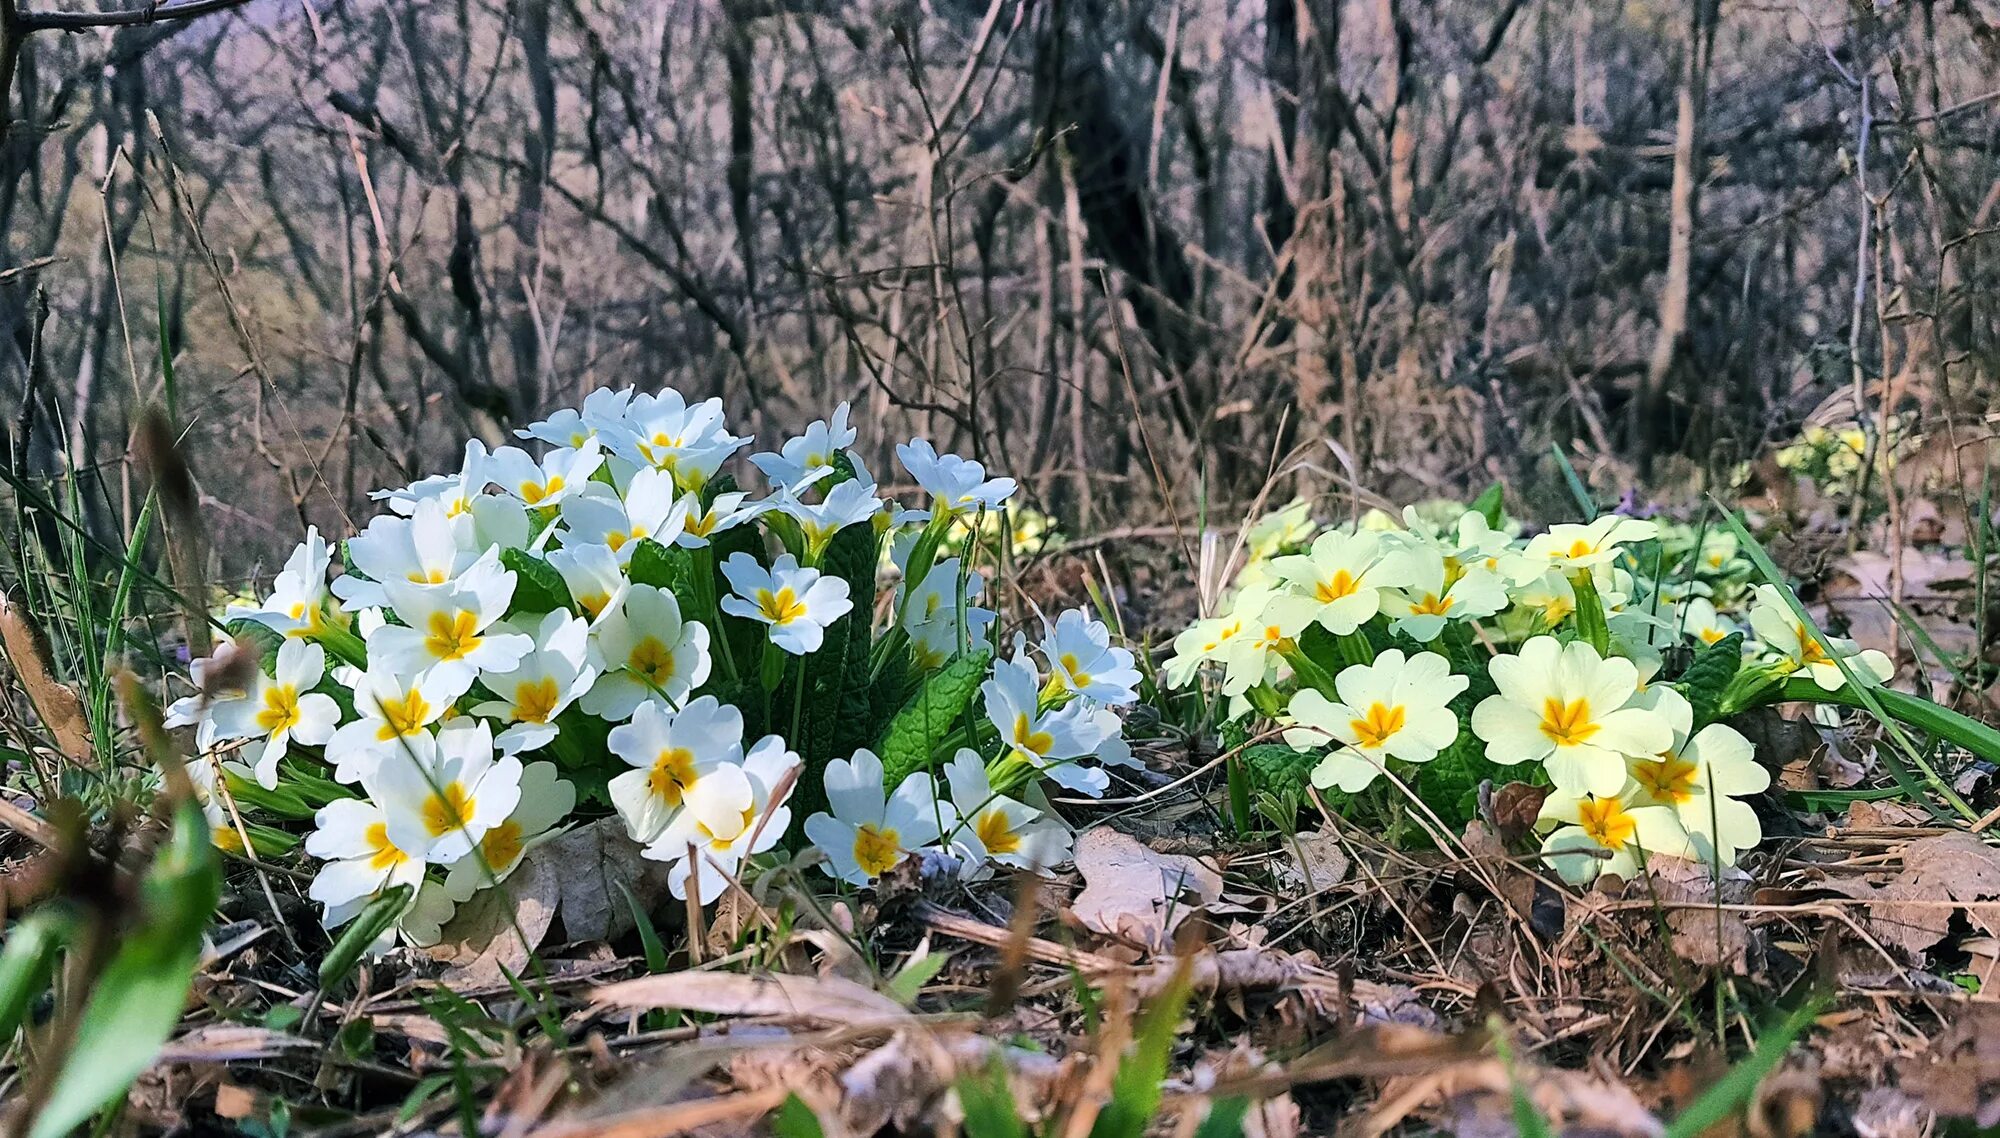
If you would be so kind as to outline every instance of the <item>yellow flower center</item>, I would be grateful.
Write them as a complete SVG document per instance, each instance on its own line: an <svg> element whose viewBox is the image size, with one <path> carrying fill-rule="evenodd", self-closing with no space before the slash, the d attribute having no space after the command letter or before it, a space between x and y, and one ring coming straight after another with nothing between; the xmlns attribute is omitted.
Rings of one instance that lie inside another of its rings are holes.
<svg viewBox="0 0 2000 1138"><path fill-rule="evenodd" d="M1581 698L1565 703L1556 697L1548 697L1544 702L1540 731L1558 746L1582 745L1600 730L1600 725L1592 720L1588 700Z"/></svg>
<svg viewBox="0 0 2000 1138"><path fill-rule="evenodd" d="M294 686L283 684L273 684L265 689L262 707L254 718L259 728L268 734L272 734L295 727L301 719L298 694Z"/></svg>
<svg viewBox="0 0 2000 1138"><path fill-rule="evenodd" d="M430 717L432 709L419 690L413 688L401 699L388 695L379 700L379 711L383 721L377 732L377 739L384 742L415 734Z"/></svg>
<svg viewBox="0 0 2000 1138"><path fill-rule="evenodd" d="M511 867L520 856L524 845L524 837L521 826L511 818L488 830L480 844L486 867L497 874Z"/></svg>
<svg viewBox="0 0 2000 1138"><path fill-rule="evenodd" d="M1802 665L1807 666L1830 662L1830 657L1816 637L1802 624L1795 624L1795 630L1800 642L1800 651L1799 658Z"/></svg>
<svg viewBox="0 0 2000 1138"><path fill-rule="evenodd" d="M1029 715L1025 712L1017 713L1012 736L1012 742L1016 749L1033 755L1038 758L1045 757L1053 747L1054 739L1050 732L1035 730Z"/></svg>
<svg viewBox="0 0 2000 1138"><path fill-rule="evenodd" d="M1373 749L1382 747L1388 739L1402 730L1406 722L1406 708L1399 704L1392 707L1377 702L1372 704L1364 716L1350 721L1350 728L1357 734L1356 746Z"/></svg>
<svg viewBox="0 0 2000 1138"><path fill-rule="evenodd" d="M413 583L434 585L444 583L448 578L444 569L432 568L427 570L421 569L410 572L406 577Z"/></svg>
<svg viewBox="0 0 2000 1138"><path fill-rule="evenodd" d="M1556 597L1549 600L1541 607L1545 624L1552 627L1559 623L1574 611L1574 604L1566 598Z"/></svg>
<svg viewBox="0 0 2000 1138"><path fill-rule="evenodd" d="M738 826L726 836L718 833L705 822L696 822L696 829L711 848L719 852L728 852L735 841L749 833L755 819L756 810L754 806L742 811Z"/></svg>
<svg viewBox="0 0 2000 1138"><path fill-rule="evenodd" d="M670 807L678 808L689 791L693 789L699 777L693 752L687 749L676 747L662 750L658 755L648 775L647 784L650 793Z"/></svg>
<svg viewBox="0 0 2000 1138"><path fill-rule="evenodd" d="M719 512L712 508L697 516L690 516L685 526L685 532L696 537L707 537L714 529L719 522L720 518Z"/></svg>
<svg viewBox="0 0 2000 1138"><path fill-rule="evenodd" d="M1658 759L1633 764L1631 771L1632 778L1655 799L1677 805L1692 799L1698 771L1695 764L1669 752Z"/></svg>
<svg viewBox="0 0 2000 1138"><path fill-rule="evenodd" d="M643 677L654 686L664 688L676 675L676 663L672 649L656 637L646 636L633 646L628 656L627 669Z"/></svg>
<svg viewBox="0 0 2000 1138"><path fill-rule="evenodd" d="M1594 554L1597 550L1590 543L1582 539L1577 539L1563 556L1573 559L1583 558Z"/></svg>
<svg viewBox="0 0 2000 1138"><path fill-rule="evenodd" d="M1315 590L1315 597L1323 603L1330 603L1352 595L1358 591L1358 581L1346 568L1337 571L1330 580L1324 580L1318 583Z"/></svg>
<svg viewBox="0 0 2000 1138"><path fill-rule="evenodd" d="M1586 799L1579 803L1579 825L1593 841L1614 852L1621 851L1636 834L1637 824L1616 797L1601 799Z"/></svg>
<svg viewBox="0 0 2000 1138"><path fill-rule="evenodd" d="M853 854L859 867L870 877L877 877L894 867L900 859L901 851L899 831L869 823L858 827L853 846Z"/></svg>
<svg viewBox="0 0 2000 1138"><path fill-rule="evenodd" d="M553 475L544 483L530 481L521 483L518 488L521 498L529 505L536 505L562 490L566 484L561 475Z"/></svg>
<svg viewBox="0 0 2000 1138"><path fill-rule="evenodd" d="M649 535L645 526L635 525L628 531L611 531L606 534L606 544L614 553L620 551L627 542L641 540Z"/></svg>
<svg viewBox="0 0 2000 1138"><path fill-rule="evenodd" d="M460 659L476 649L482 640L477 631L477 616L473 611L460 609L447 612L433 612L428 619L428 634L425 641L426 650L439 661L452 661Z"/></svg>
<svg viewBox="0 0 2000 1138"><path fill-rule="evenodd" d="M421 812L426 828L432 837L439 837L466 826L476 806L476 800L458 780L452 780L430 795L424 803Z"/></svg>
<svg viewBox="0 0 2000 1138"><path fill-rule="evenodd" d="M364 841L371 850L368 865L373 870L387 870L395 868L408 860L408 856L389 840L385 822L378 821L371 824L365 832Z"/></svg>
<svg viewBox="0 0 2000 1138"><path fill-rule="evenodd" d="M1018 851L1022 843L1021 835L1013 829L1003 811L995 809L981 814L975 825L975 833L984 847L990 854L999 855L1010 854Z"/></svg>
<svg viewBox="0 0 2000 1138"><path fill-rule="evenodd" d="M1427 615L1446 616L1452 608L1454 601L1448 594L1442 597L1432 593L1426 593L1421 600L1411 603L1410 608L1411 615Z"/></svg>
<svg viewBox="0 0 2000 1138"><path fill-rule="evenodd" d="M545 725L553 715L560 698L560 692L554 677L543 677L538 679L524 681L517 685L514 702L516 715L520 721Z"/></svg>
<svg viewBox="0 0 2000 1138"><path fill-rule="evenodd" d="M1698 630L1697 636L1705 644L1712 645L1723 639L1727 634L1724 630L1718 627L1707 627Z"/></svg>
<svg viewBox="0 0 2000 1138"><path fill-rule="evenodd" d="M230 824L225 823L212 827L212 844L221 851L241 855L244 851L244 845L241 834Z"/></svg>
<svg viewBox="0 0 2000 1138"><path fill-rule="evenodd" d="M791 588L783 587L774 592L768 589L759 589L756 598L760 613L773 626L784 626L806 614L806 606L794 594Z"/></svg>
<svg viewBox="0 0 2000 1138"><path fill-rule="evenodd" d="M610 602L610 594L603 592L594 592L577 596L577 603L590 618L596 619Z"/></svg>
<svg viewBox="0 0 2000 1138"><path fill-rule="evenodd" d="M1080 670L1079 666L1080 662L1074 654L1065 652L1059 656L1060 673L1068 677L1067 683L1078 689L1089 686L1093 677L1088 673Z"/></svg>

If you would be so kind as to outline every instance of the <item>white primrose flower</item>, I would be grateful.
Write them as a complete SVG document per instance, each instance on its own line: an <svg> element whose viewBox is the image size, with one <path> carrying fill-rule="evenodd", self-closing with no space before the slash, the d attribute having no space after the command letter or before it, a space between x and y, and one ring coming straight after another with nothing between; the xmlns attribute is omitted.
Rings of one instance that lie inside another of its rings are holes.
<svg viewBox="0 0 2000 1138"><path fill-rule="evenodd" d="M1712 645L1741 630L1735 622L1720 614L1712 600L1702 596L1693 596L1680 608L1679 621L1682 634L1703 646Z"/></svg>
<svg viewBox="0 0 2000 1138"><path fill-rule="evenodd" d="M1557 570L1546 570L1509 589L1510 604L1513 608L1535 614L1542 629L1553 629L1577 610L1576 591L1567 576Z"/></svg>
<svg viewBox="0 0 2000 1138"><path fill-rule="evenodd" d="M844 400L835 409L830 419L813 421L801 435L787 440L778 452L752 455L749 461L759 469L773 486L796 486L831 470L835 456L855 443L857 432L849 425L850 407Z"/></svg>
<svg viewBox="0 0 2000 1138"><path fill-rule="evenodd" d="M490 727L483 721L461 721L445 725L436 736L421 734L404 739L396 752L383 758L363 785L383 807L389 839L401 850L428 863L447 865L467 855L490 830L504 822L519 804L522 763L511 756L496 759Z"/></svg>
<svg viewBox="0 0 2000 1138"><path fill-rule="evenodd" d="M519 801L506 819L488 829L478 842L478 856L461 857L450 865L443 887L453 901L463 903L479 890L506 880L521 864L527 852L559 834L555 828L574 808L577 796L574 785L559 777L558 768L552 762L538 761L526 765L521 774Z"/></svg>
<svg viewBox="0 0 2000 1138"><path fill-rule="evenodd" d="M728 434L721 399L713 398L691 405L677 392L670 389L656 395L640 394L633 397L620 423L603 432L607 443L618 456L637 466L658 468L669 473L684 490L695 490L705 484L731 455L752 440Z"/></svg>
<svg viewBox="0 0 2000 1138"><path fill-rule="evenodd" d="M601 673L582 699L583 711L614 722L630 718L643 703L658 703L679 707L693 689L707 681L711 666L709 629L700 622L684 620L674 594L646 584L631 585L616 609L608 610L594 631L593 648Z"/></svg>
<svg viewBox="0 0 2000 1138"><path fill-rule="evenodd" d="M910 443L896 446L897 457L911 477L931 496L934 510L942 515L953 516L981 509L996 509L1015 493L1017 484L1013 478L987 478L982 463L950 454L940 455L928 440L913 439Z"/></svg>
<svg viewBox="0 0 2000 1138"><path fill-rule="evenodd" d="M289 557L282 571L274 578L272 594L260 604L231 604L226 611L226 617L251 619L287 637L313 636L323 629L327 620L327 601L329 593L326 579L331 560L331 549L315 527L309 525L306 538Z"/></svg>
<svg viewBox="0 0 2000 1138"><path fill-rule="evenodd" d="M1199 620L1177 636L1174 642L1174 656L1165 662L1163 672L1170 686L1178 688L1187 686L1205 662L1228 659L1236 640L1262 618L1277 590L1273 585L1259 584L1248 586L1238 592L1227 615ZM1255 624L1262 631L1268 624Z"/></svg>
<svg viewBox="0 0 2000 1138"><path fill-rule="evenodd" d="M1332 530L1317 537L1307 554L1282 556L1271 561L1272 572L1314 606L1313 619L1335 635L1348 635L1377 614L1381 605L1380 589L1405 585L1400 555L1385 545L1382 534L1370 531L1347 533Z"/></svg>
<svg viewBox="0 0 2000 1138"><path fill-rule="evenodd" d="M688 495L684 529L676 541L684 548L705 548L716 534L753 520L775 506L770 502L748 502L749 496L746 492L731 491L718 494L705 506L701 504L698 495Z"/></svg>
<svg viewBox="0 0 2000 1138"><path fill-rule="evenodd" d="M1077 702L1049 712L1039 710L1040 680L1033 665L1018 652L1014 659L995 659L992 676L980 687L989 721L998 729L1004 749L1002 759L1022 763L1075 791L1099 797L1110 783L1102 769L1080 766L1074 761L1095 754L1102 742L1102 731L1093 709Z"/></svg>
<svg viewBox="0 0 2000 1138"><path fill-rule="evenodd" d="M294 741L307 746L323 745L332 737L341 715L337 704L330 696L311 691L324 677L325 652L319 645L287 638L277 652L274 676L267 677L259 670L245 699L214 702L211 713L219 739L263 739L254 761L255 779L266 789L276 788L279 764Z"/></svg>
<svg viewBox="0 0 2000 1138"><path fill-rule="evenodd" d="M774 848L788 829L792 815L788 803L800 761L779 736L769 735L752 746L740 765L724 765L706 776L685 798L683 808L655 841L642 852L646 858L673 862L668 871L668 887L675 897L686 899L690 875L694 878L696 896L704 903L718 899L746 859ZM696 863L690 866L690 850Z"/></svg>
<svg viewBox="0 0 2000 1138"><path fill-rule="evenodd" d="M1232 697L1241 695L1257 685L1278 680L1286 666L1284 656L1296 647L1296 640L1314 621L1319 607L1316 601L1293 594L1275 591L1265 586L1253 586L1244 593L1265 598L1260 611L1249 610L1239 603L1239 611L1252 618L1246 628L1231 638L1222 656L1225 662L1223 693Z"/></svg>
<svg viewBox="0 0 2000 1138"><path fill-rule="evenodd" d="M847 526L868 522L882 510L883 500L874 495L872 486L850 479L833 486L819 503L809 503L788 492L781 494L776 508L796 521L806 541L808 550L814 554L823 551L836 533Z"/></svg>
<svg viewBox="0 0 2000 1138"><path fill-rule="evenodd" d="M1673 740L1668 720L1635 700L1639 688L1639 669L1623 658L1602 659L1588 642L1576 641L1563 646L1553 636L1528 639L1518 654L1494 657L1488 671L1499 692L1482 700L1472 713L1471 728L1484 741L1487 760L1507 766L1540 761L1557 787L1579 794L1617 795L1626 782L1625 757L1649 757L1667 749Z"/></svg>
<svg viewBox="0 0 2000 1138"><path fill-rule="evenodd" d="M1449 661L1438 653L1422 652L1406 659L1401 649L1389 649L1379 654L1372 665L1352 664L1334 677L1339 703L1328 699L1316 689L1306 688L1292 697L1288 713L1298 725L1283 732L1286 743L1301 751L1336 744L1312 772L1312 783L1322 788L1334 786L1351 793L1365 789L1383 770L1388 758L1415 763L1428 762L1455 742L1459 722L1448 704L1468 687L1469 679L1451 673Z"/></svg>
<svg viewBox="0 0 2000 1138"><path fill-rule="evenodd" d="M1686 699L1668 687L1654 688L1654 706L1673 727L1673 745L1656 756L1627 760L1631 781L1625 796L1637 805L1670 808L1705 859L1733 866L1740 851L1755 847L1762 839L1761 824L1754 810L1739 797L1760 793L1770 785L1770 774L1754 760L1754 747L1741 733L1723 723L1708 724L1690 738L1692 710Z"/></svg>
<svg viewBox="0 0 2000 1138"><path fill-rule="evenodd" d="M1543 859L1565 880L1578 885L1588 884L1603 874L1614 874L1627 881L1634 879L1649 854L1689 859L1695 851L1673 811L1662 806L1636 805L1621 795L1594 796L1557 786L1544 801L1537 820L1540 827L1555 827L1542 842Z"/></svg>
<svg viewBox="0 0 2000 1138"><path fill-rule="evenodd" d="M1130 650L1111 645L1111 634L1104 622L1092 618L1078 607L1060 613L1054 625L1044 625L1044 638L1038 650L1051 669L1051 683L1100 704L1121 705L1136 702L1140 677Z"/></svg>
<svg viewBox="0 0 2000 1138"><path fill-rule="evenodd" d="M396 923L392 935L414 947L423 948L435 945L443 939L443 929L453 918L457 906L444 885L427 878L420 882L410 903ZM385 951L389 945L378 940L375 952Z"/></svg>
<svg viewBox="0 0 2000 1138"><path fill-rule="evenodd" d="M506 672L535 646L531 637L518 633L489 631L489 627L504 615L515 591L515 574L501 567L496 554L491 551L442 588L390 581L382 586L402 625L385 625L368 635L367 648L371 661L379 655L390 668L404 674L435 671L447 687L482 672Z"/></svg>
<svg viewBox="0 0 2000 1138"><path fill-rule="evenodd" d="M354 918L380 891L402 885L416 886L423 880L425 861L399 848L389 836L386 813L370 798L344 798L322 807L315 816L315 830L305 838L304 849L309 855L324 862L308 888L308 896L323 906L322 926L331 930Z"/></svg>
<svg viewBox="0 0 2000 1138"><path fill-rule="evenodd" d="M942 620L956 623L959 596L962 583L968 628L975 639L981 638L985 627L995 617L991 611L969 607L984 593L985 577L975 570L964 572L961 583L962 563L956 556L938 561L913 590L909 588L906 579L898 585L897 614L898 624L912 635L917 627Z"/></svg>
<svg viewBox="0 0 2000 1138"><path fill-rule="evenodd" d="M1740 544L1734 533L1727 529L1712 529L1703 534L1695 560L1695 569L1698 574L1716 577L1729 575L1749 567L1748 561L1740 557Z"/></svg>
<svg viewBox="0 0 2000 1138"><path fill-rule="evenodd" d="M1468 567L1432 548L1412 548L1404 555L1407 584L1384 595L1381 607L1391 618L1392 628L1423 644L1438 638L1448 623L1470 621L1492 616L1508 606L1507 588L1499 573L1480 564Z"/></svg>
<svg viewBox="0 0 2000 1138"><path fill-rule="evenodd" d="M689 511L697 500L692 496L678 497L671 476L652 467L636 471L622 498L613 488L600 482L592 482L562 502L562 516L567 533L565 543L602 545L616 554L619 565L628 565L640 539L651 538L662 545L671 546L682 536Z"/></svg>
<svg viewBox="0 0 2000 1138"><path fill-rule="evenodd" d="M938 801L933 778L921 771L912 773L890 794L885 792L882 762L869 750L857 750L851 760L832 760L825 771L824 786L831 813L815 813L804 823L807 836L826 858L820 867L830 875L855 885L866 885L899 864L906 855L931 846L957 822L951 803Z"/></svg>
<svg viewBox="0 0 2000 1138"><path fill-rule="evenodd" d="M184 769L190 781L194 799L198 803L209 826L212 844L218 849L239 855L244 853L244 843L226 804L227 790L219 776L218 763L207 757L199 757L184 763ZM242 774L240 766L232 765L231 771Z"/></svg>
<svg viewBox="0 0 2000 1138"><path fill-rule="evenodd" d="M547 561L562 578L572 598L594 627L602 623L622 602L630 585L616 553L605 544L570 544L547 553Z"/></svg>
<svg viewBox="0 0 2000 1138"><path fill-rule="evenodd" d="M1524 554L1527 562L1567 572L1609 563L1617 557L1621 546L1647 540L1657 536L1659 528L1656 522L1608 513L1587 524L1562 523L1551 526L1549 530L1530 539Z"/></svg>
<svg viewBox="0 0 2000 1138"><path fill-rule="evenodd" d="M640 703L629 722L610 730L608 748L633 768L612 778L608 794L633 840L647 845L659 837L684 807L689 796L715 770L743 762L743 722L740 710L704 695L677 711L656 702Z"/></svg>
<svg viewBox="0 0 2000 1138"><path fill-rule="evenodd" d="M1798 620L1777 589L1770 584L1758 585L1748 620L1765 648L1779 657L1777 664L1787 672L1805 671L1824 691L1836 691L1847 683L1838 662L1844 660L1862 686L1874 687L1892 677L1895 668L1886 654L1876 649L1860 649L1854 640L1818 635Z"/></svg>
<svg viewBox="0 0 2000 1138"><path fill-rule="evenodd" d="M733 553L721 567L735 594L720 600L721 611L768 625L772 644L793 655L809 655L822 645L825 627L853 609L845 579L822 575L818 570L800 567L792 554L780 554L768 571L747 553Z"/></svg>
<svg viewBox="0 0 2000 1138"><path fill-rule="evenodd" d="M436 501L445 508L447 515L454 518L468 511L472 500L483 494L492 481L489 465L490 455L481 440L471 438L466 444L460 471L455 474L440 474L427 477L400 489L372 491L370 496L372 500L385 501L394 513L410 517L420 502Z"/></svg>
<svg viewBox="0 0 2000 1138"><path fill-rule="evenodd" d="M414 502L410 516L387 514L374 517L364 531L347 540L345 554L350 572L334 580L331 590L351 609L390 607L384 582L403 582L419 585L441 586L457 577L477 560L476 555L459 547L444 505L434 498Z"/></svg>
<svg viewBox="0 0 2000 1138"><path fill-rule="evenodd" d="M492 451L488 466L492 483L531 508L557 507L566 498L588 485L591 477L604 461L597 440L590 439L576 447L561 447L550 450L539 462L519 448L508 446Z"/></svg>
<svg viewBox="0 0 2000 1138"><path fill-rule="evenodd" d="M470 686L471 676L463 671L439 672L435 670L408 675L400 673L383 660L373 658L365 672L350 668L342 670L336 678L352 691L357 719L337 729L326 746L326 758L335 765L335 780L350 784L365 780L385 755L400 752L410 738L428 733L426 728L442 719Z"/></svg>
<svg viewBox="0 0 2000 1138"><path fill-rule="evenodd" d="M588 663L590 627L584 620L562 609L544 615L534 634L535 647L521 658L511 670L486 674L481 681L501 698L474 705L472 712L511 724L496 737L495 744L503 754L511 755L545 746L557 736L554 718L591 689L598 671Z"/></svg>
<svg viewBox="0 0 2000 1138"><path fill-rule="evenodd" d="M944 769L958 823L948 836L948 845L961 861L961 876L970 881L991 875L988 861L1033 871L1043 870L1070 859L1073 839L1069 828L1059 819L993 790L983 762L975 751L962 747Z"/></svg>

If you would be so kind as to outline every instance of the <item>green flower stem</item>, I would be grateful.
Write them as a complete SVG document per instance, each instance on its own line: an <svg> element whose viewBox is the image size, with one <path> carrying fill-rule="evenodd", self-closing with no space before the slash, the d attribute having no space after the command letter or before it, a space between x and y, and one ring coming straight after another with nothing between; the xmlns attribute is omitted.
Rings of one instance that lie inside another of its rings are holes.
<svg viewBox="0 0 2000 1138"><path fill-rule="evenodd" d="M715 656L720 659L725 673L730 680L736 680L739 674L730 643L722 622L717 585L717 572L713 544L706 544L692 550L692 586L709 630L711 648Z"/></svg>
<svg viewBox="0 0 2000 1138"><path fill-rule="evenodd" d="M940 509L934 509L932 518L920 535L905 563L903 574L904 582L904 595L906 599L916 596L916 591L935 563L941 546L950 529L954 515Z"/></svg>
<svg viewBox="0 0 2000 1138"><path fill-rule="evenodd" d="M312 638L330 654L343 662L362 668L366 667L366 646L362 638L349 627L337 626L328 620Z"/></svg>
<svg viewBox="0 0 2000 1138"><path fill-rule="evenodd" d="M1570 580L1576 599L1576 620L1580 635L1595 648L1601 658L1609 653L1609 630L1602 601L1596 589L1592 571L1585 569L1571 573Z"/></svg>
<svg viewBox="0 0 2000 1138"><path fill-rule="evenodd" d="M1294 647L1283 653L1284 657L1300 681L1318 691L1328 699L1337 701L1339 697L1335 686L1334 675L1326 670L1300 649Z"/></svg>
<svg viewBox="0 0 2000 1138"><path fill-rule="evenodd" d="M1373 646L1366 636L1358 630L1345 634L1337 635L1336 640L1343 666L1360 665L1370 665L1374 663L1376 654ZM1328 691L1329 698L1334 698L1333 692Z"/></svg>
<svg viewBox="0 0 2000 1138"><path fill-rule="evenodd" d="M760 681L767 698L780 687L786 667L787 653L774 643L767 640L764 647L760 670Z"/></svg>

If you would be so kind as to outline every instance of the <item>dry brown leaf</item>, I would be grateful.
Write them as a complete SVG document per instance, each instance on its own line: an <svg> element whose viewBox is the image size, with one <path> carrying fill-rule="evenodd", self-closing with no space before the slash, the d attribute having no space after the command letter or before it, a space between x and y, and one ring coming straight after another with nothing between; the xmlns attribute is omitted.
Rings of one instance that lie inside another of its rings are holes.
<svg viewBox="0 0 2000 1138"><path fill-rule="evenodd" d="M1974 926L1990 934L2000 934L2000 904L1981 904L2000 898L2000 852L1970 833L1949 833L1914 841L1903 849L1903 870L1888 883L1872 891L1864 882L1843 882L1839 887L1847 894L1872 900L1868 908L1870 926L1880 940L1907 953L1912 961L1921 961L1925 952L1945 936L1956 910L1943 901L1957 902Z"/></svg>
<svg viewBox="0 0 2000 1138"><path fill-rule="evenodd" d="M156 1064L209 1062L220 1063L274 1058L288 1052L318 1050L321 1045L316 1041L253 1025L217 1023L198 1027L166 1044L155 1059Z"/></svg>
<svg viewBox="0 0 2000 1138"><path fill-rule="evenodd" d="M832 976L807 976L772 973L753 974L688 971L640 978L600 987L592 994L595 1003L627 1010L671 1009L729 1015L797 1017L852 1026L858 1023L908 1021L909 1013L892 999L852 981Z"/></svg>
<svg viewBox="0 0 2000 1138"><path fill-rule="evenodd" d="M1673 953L1697 965L1725 967L1737 974L1747 974L1752 934L1739 911L1716 908L1672 908L1666 916ZM1753 880L1738 867L1725 867L1718 873L1702 862L1654 856L1648 863L1654 895L1662 900L1682 904L1740 904L1747 901L1752 891Z"/></svg>
<svg viewBox="0 0 2000 1138"><path fill-rule="evenodd" d="M1972 1118L1980 1128L2000 1127L2000 1004L1968 1004L1964 1013L1933 1041L1927 1053L1897 1063L1898 1083L1901 1089L1938 1114L1958 1118Z"/></svg>
<svg viewBox="0 0 2000 1138"><path fill-rule="evenodd" d="M668 900L666 863L643 859L640 846L629 837L622 822L617 817L607 817L557 837L537 848L557 879L560 914L567 937L572 941L613 939L634 928L630 907L616 884L622 881L650 914Z"/></svg>
<svg viewBox="0 0 2000 1138"><path fill-rule="evenodd" d="M1219 900L1222 890L1221 874L1199 859L1185 855L1158 853L1131 836L1102 825L1080 835L1073 859L1086 884L1071 905L1074 916L1088 928L1161 950L1169 945L1174 928L1194 909Z"/></svg>
<svg viewBox="0 0 2000 1138"><path fill-rule="evenodd" d="M1928 825L1932 819L1927 813L1908 804L1894 801L1872 802L1857 800L1849 803L1846 824L1848 829L1875 830Z"/></svg>
<svg viewBox="0 0 2000 1138"><path fill-rule="evenodd" d="M443 930L443 941L425 950L433 958L451 965L443 979L455 985L484 985L504 982L506 972L519 976L551 926L559 899L559 877L545 857L546 846L530 851L520 867L500 886L483 890L459 908Z"/></svg>
<svg viewBox="0 0 2000 1138"><path fill-rule="evenodd" d="M1326 890L1344 881L1351 867L1351 861L1332 827L1324 827L1315 831L1299 834L1294 843L1284 847L1284 857L1273 866L1279 884L1285 887L1308 893Z"/></svg>

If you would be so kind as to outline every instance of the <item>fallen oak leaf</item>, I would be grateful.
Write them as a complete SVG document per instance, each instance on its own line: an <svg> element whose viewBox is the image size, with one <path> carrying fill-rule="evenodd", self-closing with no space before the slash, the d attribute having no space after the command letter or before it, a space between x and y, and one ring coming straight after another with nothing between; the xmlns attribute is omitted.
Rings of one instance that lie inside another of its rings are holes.
<svg viewBox="0 0 2000 1138"><path fill-rule="evenodd" d="M1080 835L1073 860L1086 885L1071 904L1071 912L1086 928L1137 943L1157 951L1169 947L1174 929L1193 909L1219 901L1223 884L1221 874L1200 859L1187 855L1159 853L1129 835L1102 825ZM1190 892L1196 900L1191 905L1182 899Z"/></svg>
<svg viewBox="0 0 2000 1138"><path fill-rule="evenodd" d="M593 992L593 1004L625 1010L666 1009L724 1015L794 1017L848 1025L870 1022L907 1021L911 1014L891 998L852 981L833 976L807 976L779 973L755 974L689 971L637 978L604 986Z"/></svg>
<svg viewBox="0 0 2000 1138"><path fill-rule="evenodd" d="M2000 934L2000 903L1988 903L2000 898L2000 852L1969 833L1951 832L1910 842L1902 851L1903 868L1892 880L1878 888L1857 880L1828 881L1827 887L1867 901L1868 923L1876 936L1917 962L1948 933L1954 913L1962 909L1974 927L1990 935Z"/></svg>
<svg viewBox="0 0 2000 1138"><path fill-rule="evenodd" d="M508 973L520 975L549 930L562 895L560 880L541 849L531 850L519 868L503 883L480 891L460 907L443 929L441 942L424 950L432 958L451 965L443 979L454 986L502 983Z"/></svg>

